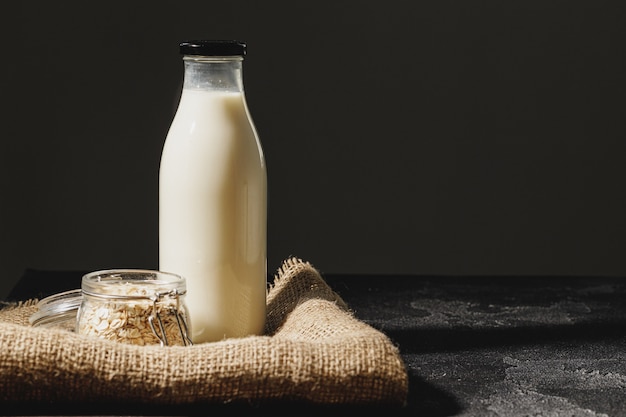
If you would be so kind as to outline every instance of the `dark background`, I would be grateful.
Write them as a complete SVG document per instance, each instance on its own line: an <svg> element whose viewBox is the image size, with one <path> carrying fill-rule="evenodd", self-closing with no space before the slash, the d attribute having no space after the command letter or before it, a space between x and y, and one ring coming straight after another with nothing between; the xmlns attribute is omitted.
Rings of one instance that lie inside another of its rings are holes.
<svg viewBox="0 0 626 417"><path fill-rule="evenodd" d="M265 151L269 182L268 270L271 275L285 258L293 254L311 262L324 273L599 275L626 276L625 69L626 12L621 1L327 1L71 2L35 0L1 5L0 262L0 296L5 295L26 268L91 270L115 267L158 267L158 167L162 146L177 103L183 71L177 43L190 38L240 39L249 43L244 75L248 103Z"/></svg>

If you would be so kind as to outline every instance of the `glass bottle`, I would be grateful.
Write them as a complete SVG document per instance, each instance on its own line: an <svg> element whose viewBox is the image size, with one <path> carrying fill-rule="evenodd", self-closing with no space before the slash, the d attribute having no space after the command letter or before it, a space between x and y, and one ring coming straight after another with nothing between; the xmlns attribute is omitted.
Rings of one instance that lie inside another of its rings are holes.
<svg viewBox="0 0 626 417"><path fill-rule="evenodd" d="M186 277L188 292L187 298L192 330L191 338L194 343L213 342L227 338L262 334L265 322L265 303L267 276L266 261L267 185L266 167L261 145L245 100L242 70L246 47L245 43L236 41L190 41L179 44L185 69L183 87L177 110L167 135L162 153L159 177L159 269Z"/></svg>

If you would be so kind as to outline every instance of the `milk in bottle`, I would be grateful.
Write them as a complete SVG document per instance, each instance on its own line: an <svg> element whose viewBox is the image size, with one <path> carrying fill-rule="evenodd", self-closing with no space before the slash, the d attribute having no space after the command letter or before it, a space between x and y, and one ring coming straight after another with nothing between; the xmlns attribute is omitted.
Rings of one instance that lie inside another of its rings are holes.
<svg viewBox="0 0 626 417"><path fill-rule="evenodd" d="M180 44L185 69L183 88L178 108L166 138L162 153L159 177L159 269L186 277L191 338L194 343L217 341L225 338L261 334L265 324L267 191L266 167L260 142L247 108L242 81L242 65L246 45L235 41L191 41Z"/></svg>

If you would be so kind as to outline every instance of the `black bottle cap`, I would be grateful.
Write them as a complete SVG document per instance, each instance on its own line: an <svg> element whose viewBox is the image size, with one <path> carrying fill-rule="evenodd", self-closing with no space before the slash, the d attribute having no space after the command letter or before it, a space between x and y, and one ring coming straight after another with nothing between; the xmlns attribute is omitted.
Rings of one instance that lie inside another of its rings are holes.
<svg viewBox="0 0 626 417"><path fill-rule="evenodd" d="M184 55L218 56L245 56L246 52L246 43L244 42L233 40L191 40L180 43L180 53Z"/></svg>

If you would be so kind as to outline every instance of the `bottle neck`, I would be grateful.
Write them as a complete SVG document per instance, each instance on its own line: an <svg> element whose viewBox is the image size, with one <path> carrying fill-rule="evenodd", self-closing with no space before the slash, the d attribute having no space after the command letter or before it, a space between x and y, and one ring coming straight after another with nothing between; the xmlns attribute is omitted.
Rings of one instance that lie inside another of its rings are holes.
<svg viewBox="0 0 626 417"><path fill-rule="evenodd" d="M184 67L184 80L183 89L230 92L243 92L243 87L242 68L243 58L238 56L234 57L211 57L186 55L183 57Z"/></svg>

